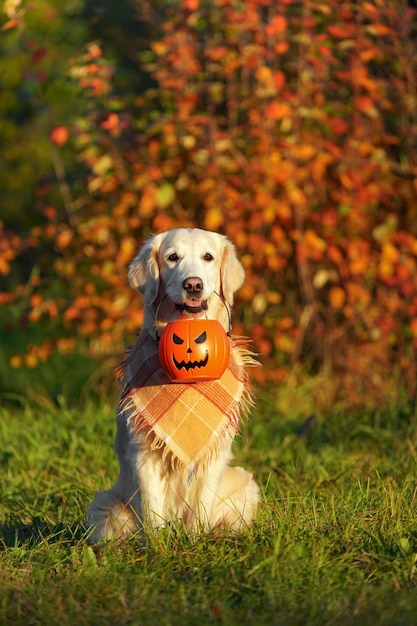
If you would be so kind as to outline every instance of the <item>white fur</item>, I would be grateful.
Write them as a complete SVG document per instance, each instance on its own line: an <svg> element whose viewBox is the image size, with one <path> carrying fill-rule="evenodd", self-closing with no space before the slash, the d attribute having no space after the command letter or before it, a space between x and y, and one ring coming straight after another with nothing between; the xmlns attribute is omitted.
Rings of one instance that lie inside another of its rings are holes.
<svg viewBox="0 0 417 626"><path fill-rule="evenodd" d="M119 412L117 419L117 430L115 448L120 464L119 478L111 490L97 493L88 511L88 523L92 530L90 539L94 542L105 539L125 537L144 525L157 529L172 521L180 521L190 533L207 531L218 527L241 531L250 525L256 512L259 500L259 489L251 474L239 467L230 467L232 437L225 442L217 457L202 475L195 476L192 467L180 474L163 458L161 450L152 450L149 441L140 433L132 433L128 425L129 413ZM129 281L132 287L143 293L145 306L144 328L161 330L164 325L180 316L205 317L219 320L227 331L229 326L229 314L222 300L231 308L234 293L243 283L244 273L233 246L224 236L197 229L178 229L154 236L145 243L129 267ZM183 287L188 278L198 278L201 285L199 292L191 294ZM189 305L185 310L178 312L176 305ZM190 308L206 303L201 311Z"/></svg>

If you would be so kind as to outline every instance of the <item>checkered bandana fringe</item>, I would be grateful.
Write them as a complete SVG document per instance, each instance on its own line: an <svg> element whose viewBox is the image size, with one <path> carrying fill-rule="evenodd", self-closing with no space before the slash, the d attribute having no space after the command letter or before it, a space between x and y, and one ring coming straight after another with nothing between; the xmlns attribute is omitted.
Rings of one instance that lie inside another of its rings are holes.
<svg viewBox="0 0 417 626"><path fill-rule="evenodd" d="M147 332L143 331L138 337L136 343L128 349L126 356L117 368L118 380L123 388L118 412L128 411L129 415L129 426L133 432L143 431L146 437L152 437L152 449L161 449L163 457L179 471L192 468L196 471L203 470L218 454L223 442L228 438L233 438L239 430L243 415L247 417L252 400L250 383L244 367L258 364L247 349L243 340L235 338L231 341L231 355L228 367L220 379L194 383L171 383L159 362L157 341Z"/></svg>

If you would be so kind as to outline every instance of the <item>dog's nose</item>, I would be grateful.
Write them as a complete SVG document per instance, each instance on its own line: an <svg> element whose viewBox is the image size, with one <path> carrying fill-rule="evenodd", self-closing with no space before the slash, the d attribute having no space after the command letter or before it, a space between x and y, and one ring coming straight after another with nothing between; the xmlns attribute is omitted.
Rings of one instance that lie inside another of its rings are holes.
<svg viewBox="0 0 417 626"><path fill-rule="evenodd" d="M199 294L203 289L203 282L200 278L196 277L191 277L184 280L183 285L184 290L189 294Z"/></svg>

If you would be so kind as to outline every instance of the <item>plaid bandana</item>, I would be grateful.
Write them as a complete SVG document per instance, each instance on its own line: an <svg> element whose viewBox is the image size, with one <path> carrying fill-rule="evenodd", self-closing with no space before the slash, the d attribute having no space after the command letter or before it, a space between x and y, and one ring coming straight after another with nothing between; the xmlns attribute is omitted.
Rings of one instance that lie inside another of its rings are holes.
<svg viewBox="0 0 417 626"><path fill-rule="evenodd" d="M241 409L246 413L251 403L250 385L243 365L252 365L257 364L239 340L232 341L229 365L220 379L194 383L171 383L159 362L157 341L148 333L144 331L139 335L135 344L129 349L126 357L118 368L119 382L123 387L119 411L129 410L129 425L134 432L145 431L146 436L153 436L152 449L162 449L164 460L170 455L172 464L181 471L188 467L204 469L211 460L217 457L220 446L226 438L234 436L239 429L241 421Z"/></svg>

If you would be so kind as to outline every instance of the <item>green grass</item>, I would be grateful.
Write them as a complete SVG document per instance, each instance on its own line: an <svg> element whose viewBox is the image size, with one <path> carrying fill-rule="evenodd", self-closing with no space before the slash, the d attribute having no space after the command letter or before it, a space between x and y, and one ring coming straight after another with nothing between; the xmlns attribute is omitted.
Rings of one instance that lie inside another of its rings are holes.
<svg viewBox="0 0 417 626"><path fill-rule="evenodd" d="M253 470L265 494L256 524L244 536L210 535L193 542L173 527L119 544L113 541L94 549L88 546L83 525L86 508L95 490L109 487L117 476L117 463L113 453L114 409L111 403L92 401L82 409L46 400L20 404L10 402L0 410L0 624L51 625L193 625L199 624L313 626L414 626L417 622L417 506L416 470L417 427L414 412L394 407L357 414L333 410L316 424L307 437L296 435L309 415L297 410L298 405L284 395L278 399L270 394L259 401L250 423L236 443L236 460Z"/></svg>

